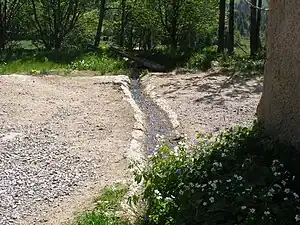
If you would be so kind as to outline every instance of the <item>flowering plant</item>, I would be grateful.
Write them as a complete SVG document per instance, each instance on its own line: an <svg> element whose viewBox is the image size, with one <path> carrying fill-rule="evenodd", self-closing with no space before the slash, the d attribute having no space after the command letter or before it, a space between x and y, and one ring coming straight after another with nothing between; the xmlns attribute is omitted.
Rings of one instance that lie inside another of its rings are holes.
<svg viewBox="0 0 300 225"><path fill-rule="evenodd" d="M235 128L216 136L210 135L200 135L196 143L188 146L187 141L180 141L176 147L162 146L158 147L149 158L149 164L144 170L136 174L137 182L143 182L145 188L142 198L147 203L144 221L147 224L201 224L205 225L218 224L243 224L247 225L258 224L300 224L300 203L297 179L297 171L293 169L292 162L295 158L285 149L263 135L259 129L251 127L252 128Z"/></svg>

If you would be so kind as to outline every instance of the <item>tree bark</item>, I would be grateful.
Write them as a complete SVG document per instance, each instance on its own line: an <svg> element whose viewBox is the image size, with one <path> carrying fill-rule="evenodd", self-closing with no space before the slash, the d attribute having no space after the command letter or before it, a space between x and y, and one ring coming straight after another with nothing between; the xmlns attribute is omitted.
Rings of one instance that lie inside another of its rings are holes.
<svg viewBox="0 0 300 225"><path fill-rule="evenodd" d="M5 32L6 33L5 29L2 25L1 23L0 28L0 49L1 51L5 49L5 47L6 37L4 36L6 36Z"/></svg>
<svg viewBox="0 0 300 225"><path fill-rule="evenodd" d="M228 46L228 54L231 55L234 53L234 0L230 0L229 11L229 29Z"/></svg>
<svg viewBox="0 0 300 225"><path fill-rule="evenodd" d="M96 36L95 34L94 47L97 48L99 46L101 38L101 34L102 30L103 22L105 14L105 8L106 0L101 0L99 14L99 19L97 29Z"/></svg>
<svg viewBox="0 0 300 225"><path fill-rule="evenodd" d="M256 35L257 29L257 9L255 8L257 5L257 0L251 0L252 7L251 5L250 8L250 12L251 10L250 19L250 52L251 56L255 56L257 53L257 33Z"/></svg>
<svg viewBox="0 0 300 225"><path fill-rule="evenodd" d="M218 40L218 53L222 53L224 52L225 32L225 12L226 0L220 0L219 7L220 12L219 13L219 23Z"/></svg>
<svg viewBox="0 0 300 225"><path fill-rule="evenodd" d="M269 20L267 34L267 62L265 68L264 85L263 94L257 110L258 120L263 126L267 134L284 141L288 141L298 147L300 143L300 60L299 56L300 54L300 0L294 0L284 1L274 0L269 2Z"/></svg>
<svg viewBox="0 0 300 225"><path fill-rule="evenodd" d="M122 47L124 46L124 41L125 25L125 21L126 5L126 0L122 0L121 5L122 14L121 15L121 25L120 36L120 40L119 44L121 48Z"/></svg>
<svg viewBox="0 0 300 225"><path fill-rule="evenodd" d="M261 22L262 10L257 10L257 17L256 32L256 42L257 50L258 52L261 47L260 32ZM258 0L258 8L262 8L262 0Z"/></svg>

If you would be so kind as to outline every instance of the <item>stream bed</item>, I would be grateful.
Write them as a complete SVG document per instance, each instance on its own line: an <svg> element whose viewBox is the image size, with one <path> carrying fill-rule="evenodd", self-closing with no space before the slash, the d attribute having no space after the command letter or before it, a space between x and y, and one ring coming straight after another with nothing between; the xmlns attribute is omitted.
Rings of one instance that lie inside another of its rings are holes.
<svg viewBox="0 0 300 225"><path fill-rule="evenodd" d="M165 144L172 144L175 137L175 133L172 126L166 113L157 106L151 98L143 93L143 88L138 78L132 80L131 89L133 97L136 102L142 111L146 115L147 129L147 134L146 132L147 139L145 145L147 152L151 152L158 144L161 144L157 135L164 136Z"/></svg>

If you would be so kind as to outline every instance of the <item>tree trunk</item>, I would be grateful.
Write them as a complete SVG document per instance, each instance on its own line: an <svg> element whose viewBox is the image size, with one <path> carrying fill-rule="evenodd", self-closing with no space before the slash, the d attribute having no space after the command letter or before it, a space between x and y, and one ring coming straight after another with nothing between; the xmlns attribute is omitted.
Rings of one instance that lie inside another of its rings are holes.
<svg viewBox="0 0 300 225"><path fill-rule="evenodd" d="M219 7L220 12L219 13L219 23L218 40L218 52L220 53L224 52L225 33L225 12L226 0L220 0Z"/></svg>
<svg viewBox="0 0 300 225"><path fill-rule="evenodd" d="M260 34L261 20L262 10L257 10L257 16L256 31L256 40L257 52L261 47ZM262 8L262 0L258 0L258 7L261 8Z"/></svg>
<svg viewBox="0 0 300 225"><path fill-rule="evenodd" d="M257 0L251 0L252 7L251 5L250 8L250 12L251 10L250 19L250 51L251 56L255 56L257 53L257 34L256 36L257 28L257 9L255 8L257 6ZM256 6L254 7L252 6Z"/></svg>
<svg viewBox="0 0 300 225"><path fill-rule="evenodd" d="M300 143L300 57L299 59L300 51L300 0L294 0L284 1L274 0L269 2L269 20L267 34L267 61L265 69L264 85L263 94L257 110L258 118L268 134L283 141L288 141L298 147Z"/></svg>
<svg viewBox="0 0 300 225"><path fill-rule="evenodd" d="M55 50L59 50L61 48L62 40L58 37L55 38L54 46Z"/></svg>
<svg viewBox="0 0 300 225"><path fill-rule="evenodd" d="M120 36L120 40L119 44L121 48L122 47L124 46L124 41L125 25L125 15L126 11L125 13L126 9L126 0L122 0L121 5L122 14L121 17L121 27Z"/></svg>
<svg viewBox="0 0 300 225"><path fill-rule="evenodd" d="M102 30L103 22L105 14L105 8L106 0L101 0L100 8L99 13L99 19L97 29L97 34L96 32L94 43L94 47L97 48L99 46L101 38L101 34Z"/></svg>
<svg viewBox="0 0 300 225"><path fill-rule="evenodd" d="M0 49L1 51L5 49L5 48L6 36L5 38L6 34L5 36L6 31L5 33L5 28L1 27L0 30Z"/></svg>
<svg viewBox="0 0 300 225"><path fill-rule="evenodd" d="M228 54L231 55L234 53L234 0L230 0L229 13L229 29L228 46Z"/></svg>

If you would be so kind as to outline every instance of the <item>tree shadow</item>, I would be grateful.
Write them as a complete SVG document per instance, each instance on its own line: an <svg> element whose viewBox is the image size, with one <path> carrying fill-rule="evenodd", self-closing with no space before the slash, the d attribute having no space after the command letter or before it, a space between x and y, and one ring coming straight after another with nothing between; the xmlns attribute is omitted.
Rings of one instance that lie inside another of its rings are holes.
<svg viewBox="0 0 300 225"><path fill-rule="evenodd" d="M180 95L186 92L195 92L195 97L198 92L201 96L194 100L195 105L201 103L208 104L215 104L219 105L224 104L225 101L224 98L238 98L242 99L250 97L252 95L257 95L262 93L263 88L262 81L262 77L241 77L229 71L217 71L219 72L206 73L195 75L187 76L189 75L182 76L182 82L175 82L176 80L172 81L172 77L169 82L160 86L160 88L168 88L168 90L162 93L167 96L176 94Z"/></svg>

